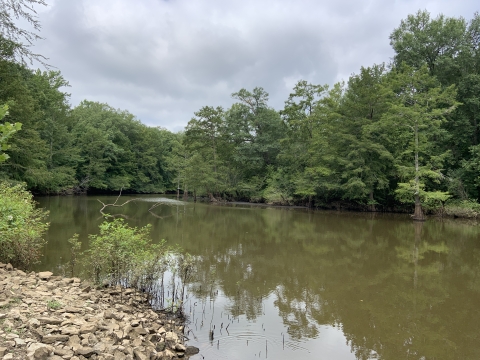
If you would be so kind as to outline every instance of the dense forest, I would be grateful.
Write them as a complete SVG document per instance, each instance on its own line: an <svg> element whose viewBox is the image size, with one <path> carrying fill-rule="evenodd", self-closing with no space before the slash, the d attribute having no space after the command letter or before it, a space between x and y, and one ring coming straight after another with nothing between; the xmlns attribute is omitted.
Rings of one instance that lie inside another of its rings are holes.
<svg viewBox="0 0 480 360"><path fill-rule="evenodd" d="M471 20L442 16L432 18L427 11L420 11L401 22L389 37L395 55L389 63L363 67L346 81L331 86L298 81L281 110L273 109L268 102L268 94L261 86L251 90L241 89L231 96L237 101L228 109L208 105L198 110L182 133L174 133L162 128L148 127L127 111L115 109L106 104L86 100L73 108L69 103L68 82L59 71L33 71L15 58L16 43L0 36L0 102L9 108L1 123L5 133L7 124L22 123L22 129L14 128L3 151L9 157L0 166L0 178L26 183L31 192L42 194L69 194L104 191L117 192L159 193L169 191L216 200L239 200L280 204L298 204L318 207L347 204L352 208L375 210L403 209L434 210L451 201L477 201L480 196L480 16L477 12Z"/></svg>

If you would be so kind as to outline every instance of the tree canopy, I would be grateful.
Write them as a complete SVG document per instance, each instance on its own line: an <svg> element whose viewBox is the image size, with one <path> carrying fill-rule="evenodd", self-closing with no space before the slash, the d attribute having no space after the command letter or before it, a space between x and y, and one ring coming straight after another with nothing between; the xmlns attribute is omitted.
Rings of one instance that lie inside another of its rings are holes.
<svg viewBox="0 0 480 360"><path fill-rule="evenodd" d="M221 199L255 201L280 204L300 204L319 207L328 206L375 210L412 209L415 203L422 212L442 207L447 199L478 200L480 196L479 164L480 64L480 16L476 12L471 20L440 15L433 19L426 10L407 16L391 33L390 42L395 52L392 63L365 66L346 80L331 86L299 80L293 88L282 109L271 108L267 91L261 87L240 90L232 94L235 103L227 109L209 104L196 111L183 132L172 133L164 129L146 126L126 110L115 109L107 104L85 100L73 108L69 103L68 82L59 71L33 71L17 59L20 36L28 42L39 36L8 25L13 17L23 17L39 29L31 7L44 1L11 1L0 6L2 37L0 43L0 104L4 104L0 129L2 143L0 177L26 183L30 190L40 193L73 193L99 191L162 192L169 191L206 197L212 201Z"/></svg>

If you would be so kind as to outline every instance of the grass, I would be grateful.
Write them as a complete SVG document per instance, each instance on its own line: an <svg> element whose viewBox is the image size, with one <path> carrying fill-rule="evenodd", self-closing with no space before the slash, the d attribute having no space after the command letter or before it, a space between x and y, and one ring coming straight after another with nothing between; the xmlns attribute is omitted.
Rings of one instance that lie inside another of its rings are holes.
<svg viewBox="0 0 480 360"><path fill-rule="evenodd" d="M51 310L57 310L63 307L63 305L59 302L56 300L51 300L47 302L47 308Z"/></svg>

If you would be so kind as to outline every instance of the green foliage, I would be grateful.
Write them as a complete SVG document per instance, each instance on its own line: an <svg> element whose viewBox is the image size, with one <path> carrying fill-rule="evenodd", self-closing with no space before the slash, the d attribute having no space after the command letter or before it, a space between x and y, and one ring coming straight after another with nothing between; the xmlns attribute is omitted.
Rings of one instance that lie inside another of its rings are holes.
<svg viewBox="0 0 480 360"><path fill-rule="evenodd" d="M279 112L268 105L269 95L263 88L241 89L231 95L237 101L229 108L203 106L196 112L182 133L174 134L164 129L148 127L127 111L112 108L107 104L85 100L72 109L65 89L69 84L58 71L32 71L16 60L20 45L9 37L0 36L0 103L9 105L8 123L0 123L0 178L26 183L28 189L40 193L84 193L90 191L119 191L154 193L175 190L185 195L206 196L211 200L226 199L309 205L346 202L354 207L372 210L384 208L393 209L402 204L423 206L431 210L441 207L449 196L462 199L480 199L479 163L480 121L480 16L477 12L470 21L440 14L433 19L427 11L420 11L405 18L390 34L390 43L394 51L394 60L389 68L383 64L364 66L347 80L330 87L301 80L295 86ZM0 116L6 116L6 108L1 108ZM22 131L12 136L22 123Z"/></svg>
<svg viewBox="0 0 480 360"><path fill-rule="evenodd" d="M455 99L456 91L453 85L443 89L434 77L429 74L426 65L417 70L403 64L396 72L392 73L392 90L396 96L389 109L382 119L383 125L393 130L391 137L396 139L393 152L398 173L400 178L408 181L399 183L396 193L398 199L403 203L430 199L434 202L438 199L448 195L435 189L435 184L440 182L444 176L442 172L444 164L449 155L449 150L437 147L436 140L446 136L442 126L445 121L445 116L453 111L458 105Z"/></svg>
<svg viewBox="0 0 480 360"><path fill-rule="evenodd" d="M49 225L45 220L48 213L41 209L36 209L35 204L32 198L32 194L25 190L24 185L16 185L12 186L5 182L0 182L0 261L22 268L27 268L38 261L42 254L42 248L45 243L43 237Z"/></svg>
<svg viewBox="0 0 480 360"><path fill-rule="evenodd" d="M8 154L3 152L7 150L11 147L7 143L7 141L13 134L21 129L21 124L17 123L13 124L7 122L3 124L0 123L0 163L4 162L9 158ZM0 106L0 122L8 113L8 105Z"/></svg>
<svg viewBox="0 0 480 360"><path fill-rule="evenodd" d="M480 204L474 201L470 200L462 200L454 199L447 202L444 209L444 213L449 216L459 217L466 218L477 218L480 214Z"/></svg>
<svg viewBox="0 0 480 360"><path fill-rule="evenodd" d="M289 180L281 170L274 172L272 168L272 173L268 175L267 182L267 186L263 193L263 198L264 196L266 202L270 204L285 205L289 205L293 203L292 192L292 184Z"/></svg>
<svg viewBox="0 0 480 360"><path fill-rule="evenodd" d="M57 310L63 307L63 305L57 300L51 300L47 302L47 308L50 310Z"/></svg>
<svg viewBox="0 0 480 360"><path fill-rule="evenodd" d="M90 244L83 260L89 274L94 279L96 283L101 283L105 281L112 285L116 285L121 284L125 286L138 285L146 278L155 279L158 271L165 271L166 267L161 264L166 261L168 250L164 242L157 244L153 244L149 236L150 226L146 226L141 228L129 227L122 218L117 219L105 220L100 226L100 231L99 235L89 235Z"/></svg>

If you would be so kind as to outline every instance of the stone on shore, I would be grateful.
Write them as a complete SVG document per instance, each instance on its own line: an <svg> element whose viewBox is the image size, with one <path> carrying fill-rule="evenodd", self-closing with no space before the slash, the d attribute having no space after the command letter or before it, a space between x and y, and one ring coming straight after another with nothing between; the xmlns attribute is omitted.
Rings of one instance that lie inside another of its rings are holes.
<svg viewBox="0 0 480 360"><path fill-rule="evenodd" d="M197 353L199 349L183 345L183 322L177 319L168 319L169 314L154 312L149 305L145 295L134 290L117 287L99 289L77 278L65 278L54 276L52 272L28 273L14 268L9 264L0 264L0 359L57 360L82 360L86 359L99 360L138 360L187 358Z"/></svg>

